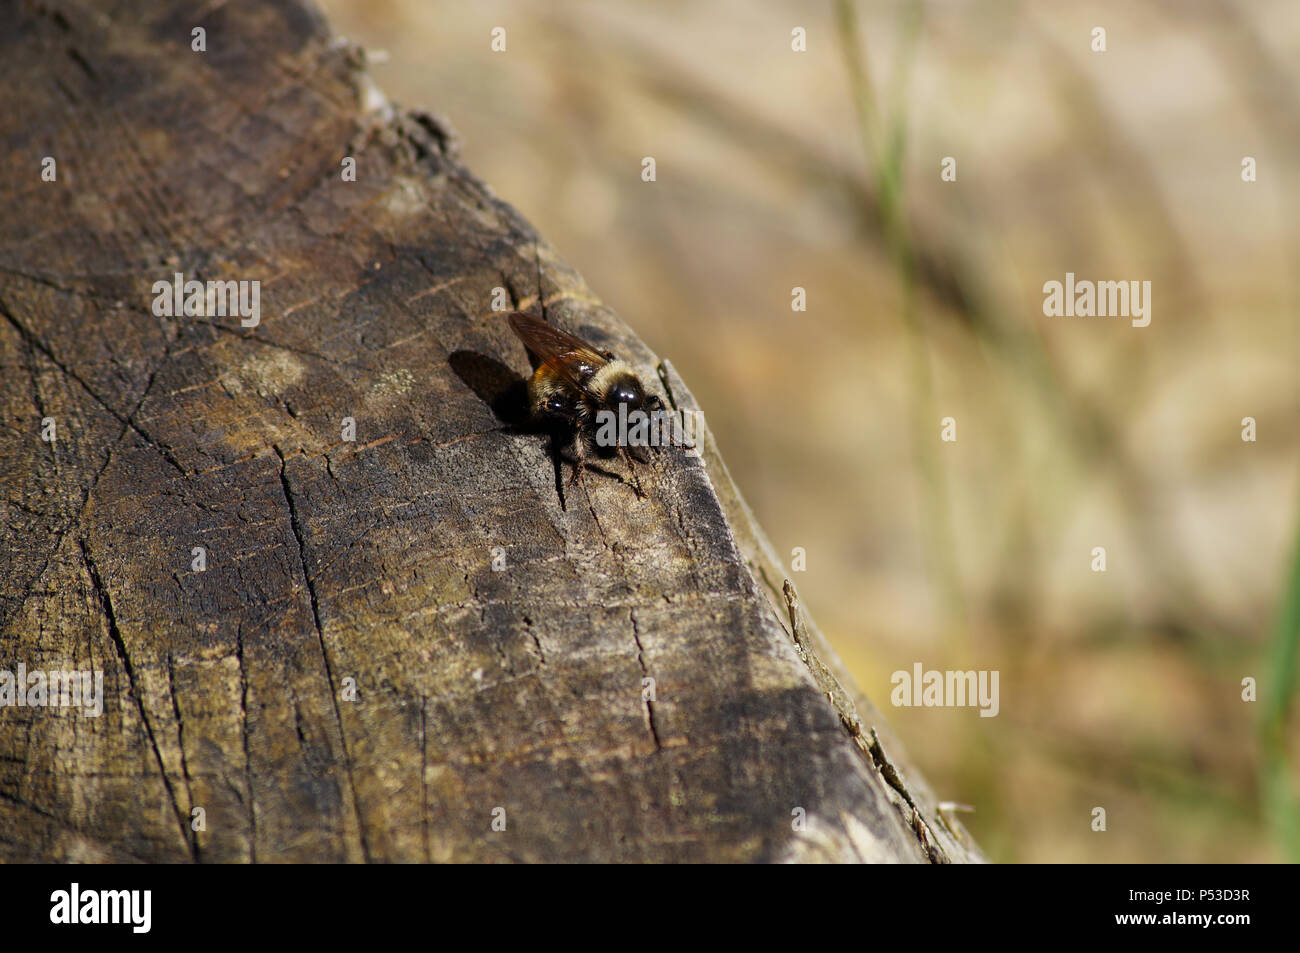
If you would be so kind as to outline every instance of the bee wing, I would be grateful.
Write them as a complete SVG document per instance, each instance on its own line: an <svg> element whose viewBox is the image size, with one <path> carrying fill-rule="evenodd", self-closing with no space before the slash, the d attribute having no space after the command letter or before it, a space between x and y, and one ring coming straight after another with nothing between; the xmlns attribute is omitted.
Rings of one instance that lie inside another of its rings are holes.
<svg viewBox="0 0 1300 953"><path fill-rule="evenodd" d="M591 393L588 384L594 373L609 362L606 358L586 342L547 323L538 317L520 312L509 314L510 325L523 344L543 362L569 381L573 386L587 393Z"/></svg>

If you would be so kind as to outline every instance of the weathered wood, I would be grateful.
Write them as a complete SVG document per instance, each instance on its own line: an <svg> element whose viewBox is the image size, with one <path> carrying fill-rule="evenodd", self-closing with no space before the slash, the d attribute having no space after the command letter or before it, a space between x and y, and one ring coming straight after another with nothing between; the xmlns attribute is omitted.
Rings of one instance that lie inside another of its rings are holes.
<svg viewBox="0 0 1300 953"><path fill-rule="evenodd" d="M937 815L934 800L809 621L783 601L784 575L706 434L701 459L672 451L643 475L650 498L640 502L618 478L596 474L561 497L545 440L518 427L511 404L528 361L491 302L493 291L627 357L681 409L696 409L688 391L527 224L462 166L442 121L391 107L367 79L361 52L337 43L310 7L285 1L207 5L198 20L185 3L41 4L0 14L0 209L0 338L3 500L0 669L104 671L103 716L62 708L0 707L0 859L197 861L560 860L978 860L966 835ZM152 286L178 273L201 280L260 280L261 324L243 328L238 317L156 316ZM57 182L40 181L42 157L56 159ZM193 27L206 29L207 52L190 51ZM343 157L356 157L357 182L341 179ZM192 570L193 548L206 549L207 571ZM341 439L346 417L356 419L356 441ZM506 830L492 830L494 808L505 808ZM40 439L49 418L58 439Z"/></svg>

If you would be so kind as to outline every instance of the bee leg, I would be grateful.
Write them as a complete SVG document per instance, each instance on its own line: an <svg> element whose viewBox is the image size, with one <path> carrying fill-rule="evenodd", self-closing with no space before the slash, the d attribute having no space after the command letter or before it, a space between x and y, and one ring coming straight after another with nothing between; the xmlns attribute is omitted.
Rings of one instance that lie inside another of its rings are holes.
<svg viewBox="0 0 1300 953"><path fill-rule="evenodd" d="M632 456L626 448L620 447L620 452L627 463L632 477L634 491L639 499L645 499L646 495L641 486L640 482Z"/></svg>
<svg viewBox="0 0 1300 953"><path fill-rule="evenodd" d="M575 471L569 482L569 486L575 486L582 483L586 464L585 452L581 435L574 441L574 448L576 459Z"/></svg>

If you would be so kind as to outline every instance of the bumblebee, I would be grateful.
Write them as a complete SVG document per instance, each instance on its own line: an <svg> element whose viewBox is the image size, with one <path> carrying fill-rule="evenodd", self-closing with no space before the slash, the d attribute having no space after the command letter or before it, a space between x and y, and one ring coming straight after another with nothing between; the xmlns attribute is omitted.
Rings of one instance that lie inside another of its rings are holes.
<svg viewBox="0 0 1300 953"><path fill-rule="evenodd" d="M598 426L609 420L603 412L607 412L623 423L637 410L653 421L663 420L666 413L662 398L648 392L629 364L616 358L612 352L602 352L579 338L563 331L530 314L515 311L508 318L512 329L524 345L540 362L528 382L529 404L533 418L571 436L577 463L569 485L575 485L582 481L587 462L586 450L592 445L606 450L611 444L597 438ZM626 439L617 439L612 445L627 463L634 491L639 498L645 498Z"/></svg>

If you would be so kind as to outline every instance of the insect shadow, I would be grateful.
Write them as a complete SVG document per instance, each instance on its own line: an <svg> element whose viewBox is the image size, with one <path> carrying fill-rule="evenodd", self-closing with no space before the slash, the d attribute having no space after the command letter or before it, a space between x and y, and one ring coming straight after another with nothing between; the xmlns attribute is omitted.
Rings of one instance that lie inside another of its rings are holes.
<svg viewBox="0 0 1300 953"><path fill-rule="evenodd" d="M565 452L573 442L573 431L564 425L535 416L528 398L527 381L508 366L498 360L473 351L459 350L449 355L448 362L454 372L490 409L506 433L549 437L548 451L555 468L555 485L561 507L566 509L562 468L564 461L576 466L575 457ZM623 481L623 477L615 472L588 462L588 467L603 475ZM535 367L536 361L530 353L529 360Z"/></svg>
<svg viewBox="0 0 1300 953"><path fill-rule="evenodd" d="M453 371L492 411L494 415L509 431L523 433L539 433L545 431L533 420L528 401L526 381L504 363L473 351L459 350L449 356L448 361Z"/></svg>

